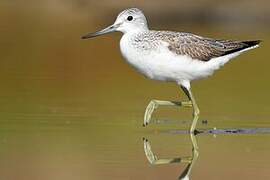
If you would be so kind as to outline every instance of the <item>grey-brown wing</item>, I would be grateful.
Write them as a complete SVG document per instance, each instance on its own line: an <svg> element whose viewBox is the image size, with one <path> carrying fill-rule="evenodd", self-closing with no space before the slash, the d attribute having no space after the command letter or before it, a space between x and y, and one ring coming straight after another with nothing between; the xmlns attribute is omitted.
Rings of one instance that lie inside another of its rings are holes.
<svg viewBox="0 0 270 180"><path fill-rule="evenodd" d="M188 33L176 33L174 34L170 32L167 33L167 34L163 36L163 41L167 42L170 45L168 46L169 50L179 55L186 55L191 57L191 58L203 61L208 61L213 58L223 56L231 53L236 52L241 50L255 45L259 43L259 41L245 41L221 40L217 40L208 38L204 38L199 36Z"/></svg>

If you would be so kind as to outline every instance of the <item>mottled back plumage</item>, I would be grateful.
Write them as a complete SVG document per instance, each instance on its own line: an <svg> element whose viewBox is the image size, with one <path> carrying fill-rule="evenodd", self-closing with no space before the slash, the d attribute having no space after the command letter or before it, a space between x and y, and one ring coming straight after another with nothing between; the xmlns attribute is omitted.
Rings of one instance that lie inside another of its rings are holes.
<svg viewBox="0 0 270 180"><path fill-rule="evenodd" d="M206 38L196 35L189 33L178 32L168 31L148 31L148 32L137 35L134 41L138 43L143 42L145 50L146 49L152 48L158 44L162 41L168 43L168 49L174 53L178 55L186 55L194 59L204 61L208 61L213 58L223 56L229 54L257 45L261 41L245 41L223 40L217 40L210 38Z"/></svg>

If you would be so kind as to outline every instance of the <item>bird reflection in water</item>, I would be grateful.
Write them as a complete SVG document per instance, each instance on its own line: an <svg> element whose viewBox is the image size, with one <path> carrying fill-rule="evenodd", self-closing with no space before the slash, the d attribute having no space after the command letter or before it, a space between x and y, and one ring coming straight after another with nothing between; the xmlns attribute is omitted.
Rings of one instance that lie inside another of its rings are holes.
<svg viewBox="0 0 270 180"><path fill-rule="evenodd" d="M150 164L153 165L167 164L176 163L187 163L187 165L184 170L180 175L178 179L181 180L189 180L189 177L193 167L199 155L198 146L196 138L194 134L192 133L191 132L190 137L192 144L192 152L191 156L183 157L165 158L167 159L160 158L152 151L150 143L147 138L143 138L144 146L144 151L147 158Z"/></svg>

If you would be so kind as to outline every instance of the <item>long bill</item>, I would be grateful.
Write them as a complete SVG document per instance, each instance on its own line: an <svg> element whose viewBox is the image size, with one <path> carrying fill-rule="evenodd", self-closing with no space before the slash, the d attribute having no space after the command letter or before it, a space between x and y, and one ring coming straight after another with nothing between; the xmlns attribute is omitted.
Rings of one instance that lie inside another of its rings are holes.
<svg viewBox="0 0 270 180"><path fill-rule="evenodd" d="M82 39L86 39L91 38L105 34L116 31L116 30L119 26L119 24L114 24L110 26L109 26L104 29L93 33L89 33L81 37Z"/></svg>

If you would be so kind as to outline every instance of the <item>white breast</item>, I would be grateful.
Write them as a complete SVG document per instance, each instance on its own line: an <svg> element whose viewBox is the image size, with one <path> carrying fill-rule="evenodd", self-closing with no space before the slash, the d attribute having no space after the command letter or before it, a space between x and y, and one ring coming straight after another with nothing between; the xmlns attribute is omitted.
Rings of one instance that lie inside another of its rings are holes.
<svg viewBox="0 0 270 180"><path fill-rule="evenodd" d="M178 82L185 81L189 81L197 79L204 78L210 75L217 69L234 56L226 57L219 61L213 59L207 62L196 60L184 55L177 55L173 53L167 48L167 44L161 41L157 48L149 50L145 50L135 47L132 43L132 34L125 33L122 37L120 42L120 46L121 52L124 57L128 63L132 66L138 71L143 74L147 77L151 79L166 81L174 81Z"/></svg>
<svg viewBox="0 0 270 180"><path fill-rule="evenodd" d="M151 59L151 55L149 51L143 51L139 49L135 48L131 41L131 36L127 33L123 35L120 42L120 49L123 56L128 63L138 71L148 77L152 76L151 75L150 64L149 59Z"/></svg>
<svg viewBox="0 0 270 180"><path fill-rule="evenodd" d="M167 54L167 52L165 53L167 50L166 46L160 46L159 48L155 49L151 49L144 50L146 49L141 49L133 45L131 41L131 35L127 34L126 34L121 38L120 45L120 49L123 56L129 64L135 68L138 71L147 77L151 79L161 80L165 81L166 80L174 80L172 79L171 79L171 75L168 75L169 68L165 66L167 65L169 61L165 60L168 59L163 56Z"/></svg>

